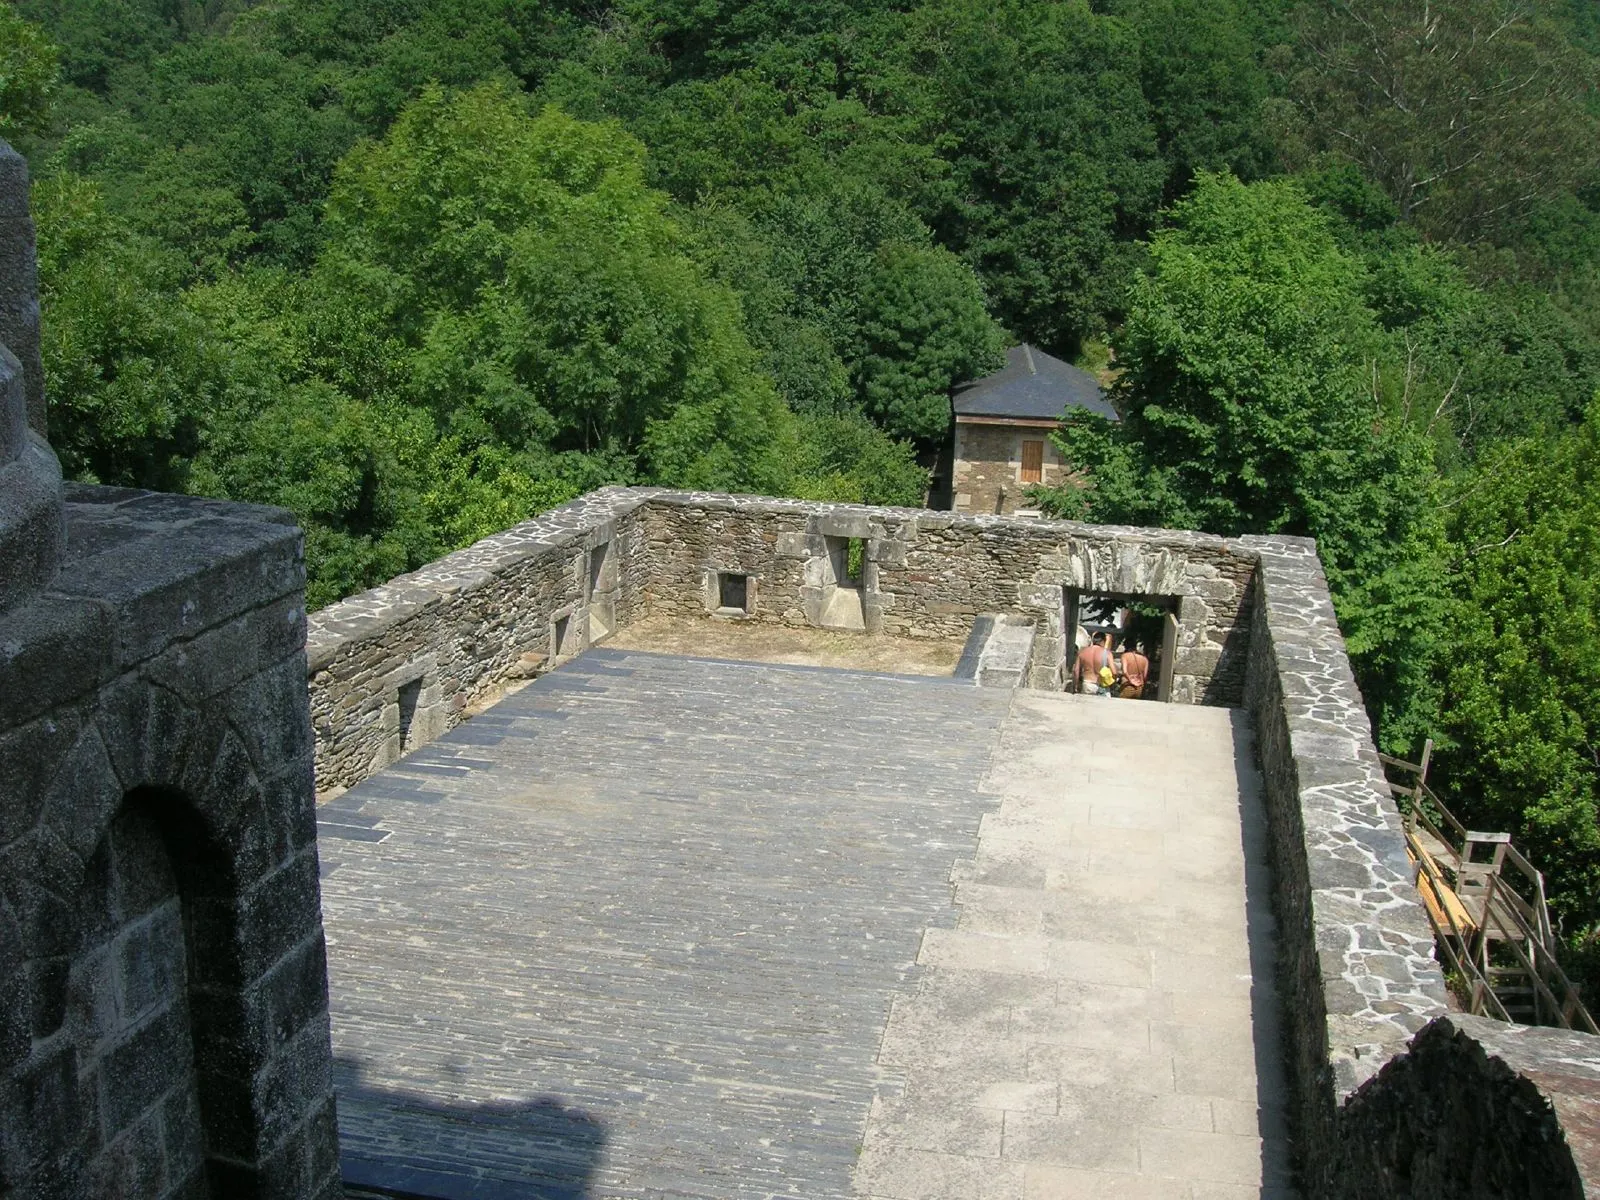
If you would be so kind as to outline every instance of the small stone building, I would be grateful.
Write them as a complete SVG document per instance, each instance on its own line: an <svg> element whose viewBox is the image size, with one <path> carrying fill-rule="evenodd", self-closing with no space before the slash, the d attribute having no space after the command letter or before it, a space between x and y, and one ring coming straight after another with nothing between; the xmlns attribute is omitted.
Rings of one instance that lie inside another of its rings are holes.
<svg viewBox="0 0 1600 1200"><path fill-rule="evenodd" d="M993 375L958 386L952 394L954 443L952 459L951 508L959 513L1010 514L1027 507L1024 489L1033 484L1059 485L1068 467L1050 438L1067 409L1082 409L1116 421L1117 413L1105 399L1094 376L1026 344L1009 349L1005 366Z"/></svg>

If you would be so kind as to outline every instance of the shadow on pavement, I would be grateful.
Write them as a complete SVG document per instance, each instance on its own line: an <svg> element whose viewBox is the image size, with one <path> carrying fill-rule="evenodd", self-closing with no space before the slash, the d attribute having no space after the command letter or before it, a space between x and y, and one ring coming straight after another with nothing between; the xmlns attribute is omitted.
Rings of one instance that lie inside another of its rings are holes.
<svg viewBox="0 0 1600 1200"><path fill-rule="evenodd" d="M341 1169L349 1197L386 1197L395 1200L589 1200L594 1177L607 1140L604 1126L592 1115L547 1096L521 1101L458 1102L438 1100L418 1092L369 1084L360 1062L340 1056L334 1065L339 1108L382 1108L395 1137L388 1146L344 1146L341 1151Z"/></svg>

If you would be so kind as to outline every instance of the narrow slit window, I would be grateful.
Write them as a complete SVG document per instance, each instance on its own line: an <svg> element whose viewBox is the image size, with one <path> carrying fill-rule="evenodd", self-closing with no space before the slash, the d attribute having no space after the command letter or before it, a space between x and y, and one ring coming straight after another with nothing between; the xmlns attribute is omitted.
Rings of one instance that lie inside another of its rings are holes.
<svg viewBox="0 0 1600 1200"><path fill-rule="evenodd" d="M409 750L413 746L412 729L422 687L422 679L418 678L402 685L398 688L399 738L402 750Z"/></svg>
<svg viewBox="0 0 1600 1200"><path fill-rule="evenodd" d="M865 540L860 538L850 538L846 550L846 576L845 583L850 586L859 586L863 582L865 561Z"/></svg>
<svg viewBox="0 0 1600 1200"><path fill-rule="evenodd" d="M1025 484L1035 484L1042 483L1042 477L1044 442L1040 440L1023 440L1022 445L1021 464L1021 482Z"/></svg>

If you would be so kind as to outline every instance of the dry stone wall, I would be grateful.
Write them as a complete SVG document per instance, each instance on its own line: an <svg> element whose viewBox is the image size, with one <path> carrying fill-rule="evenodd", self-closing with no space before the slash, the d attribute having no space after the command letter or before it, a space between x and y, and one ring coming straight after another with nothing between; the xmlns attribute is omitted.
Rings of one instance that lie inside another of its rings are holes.
<svg viewBox="0 0 1600 1200"><path fill-rule="evenodd" d="M1012 612L1034 621L1037 633L1028 675L1029 686L1060 689L1070 632L1064 629L1064 590L1171 597L1178 607L1179 631L1174 698L1180 702L1236 704L1242 702L1255 558L1226 539L1202 534L926 511L683 493L657 493L644 515L651 562L646 596L650 610L691 618L715 610L710 601L719 573L744 573L755 585L748 615L759 620L794 625L825 625L842 584L837 564L840 544L860 540L864 561L859 586L862 626L871 633L956 640L965 639L979 613Z"/></svg>
<svg viewBox="0 0 1600 1200"><path fill-rule="evenodd" d="M308 634L311 710L318 748L317 779L319 793L347 787L455 725L469 707L537 665L578 653L605 631L632 620L639 602L638 509L648 493L618 488L598 491L369 591L323 609L311 617Z"/></svg>

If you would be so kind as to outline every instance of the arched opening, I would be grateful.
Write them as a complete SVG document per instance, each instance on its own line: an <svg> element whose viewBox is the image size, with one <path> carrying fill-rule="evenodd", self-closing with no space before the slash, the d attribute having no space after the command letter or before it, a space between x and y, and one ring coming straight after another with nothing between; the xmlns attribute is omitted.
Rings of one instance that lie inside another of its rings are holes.
<svg viewBox="0 0 1600 1200"><path fill-rule="evenodd" d="M215 844L188 799L172 789L143 788L130 791L92 854L77 902L78 946L68 969L66 1018L76 1052L84 1194L210 1197L225 1194L217 1175L233 1160L250 1157L249 1106L238 1112L227 1068L241 1001L230 948L235 891L229 857Z"/></svg>

